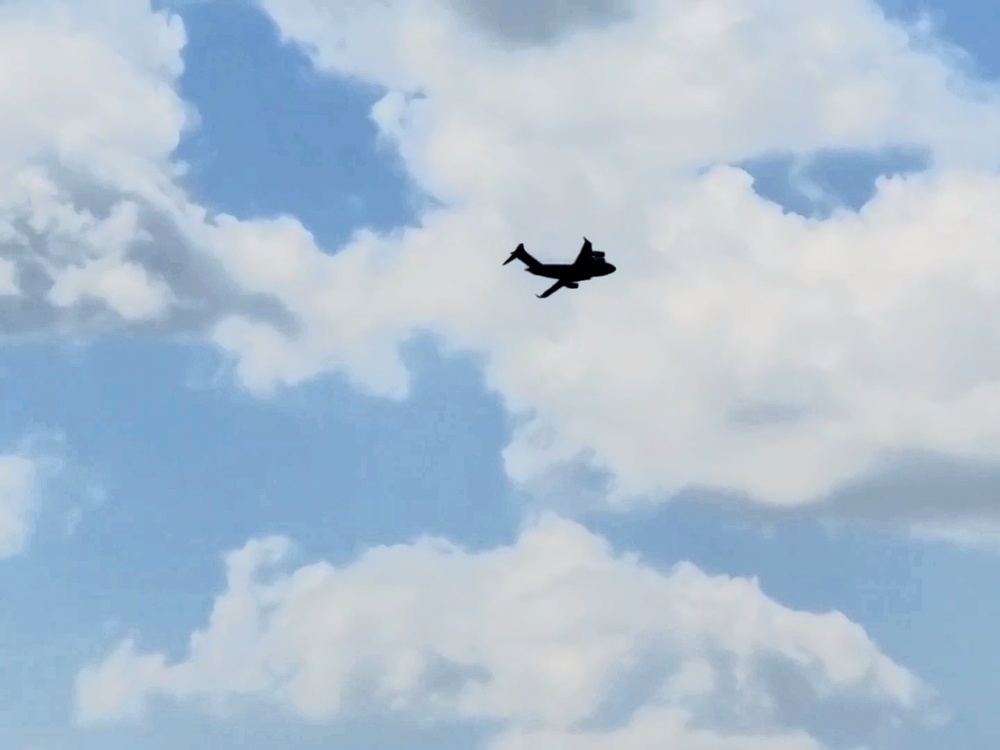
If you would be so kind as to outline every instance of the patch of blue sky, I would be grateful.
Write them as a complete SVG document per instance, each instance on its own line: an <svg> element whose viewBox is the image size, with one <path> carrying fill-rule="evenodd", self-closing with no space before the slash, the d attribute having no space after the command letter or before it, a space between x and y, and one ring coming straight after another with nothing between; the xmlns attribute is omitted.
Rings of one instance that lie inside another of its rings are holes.
<svg viewBox="0 0 1000 750"><path fill-rule="evenodd" d="M997 26L995 6L988 0L956 0L950 3L939 0L877 0L878 5L888 17L906 22L929 21L935 38L952 46L957 59L963 60L968 70L987 80L1000 78L1000 56L995 45Z"/></svg>
<svg viewBox="0 0 1000 750"><path fill-rule="evenodd" d="M290 214L302 221L325 249L332 250L347 241L356 228L389 229L412 221L416 198L393 151L376 142L376 128L369 118L371 106L383 92L355 81L333 80L316 72L298 49L282 43L271 21L250 3L208 2L182 7L188 38L180 93L198 109L200 123L183 141L176 155L190 167L186 182L198 198L213 209L246 218Z"/></svg>
<svg viewBox="0 0 1000 750"><path fill-rule="evenodd" d="M806 155L776 154L745 161L738 165L754 177L754 191L762 197L780 205L784 211L812 218L826 219L835 211L843 209L857 211L874 196L877 178L910 174L923 171L927 165L925 156L918 151L900 148L884 150L874 153L857 150L829 151Z"/></svg>

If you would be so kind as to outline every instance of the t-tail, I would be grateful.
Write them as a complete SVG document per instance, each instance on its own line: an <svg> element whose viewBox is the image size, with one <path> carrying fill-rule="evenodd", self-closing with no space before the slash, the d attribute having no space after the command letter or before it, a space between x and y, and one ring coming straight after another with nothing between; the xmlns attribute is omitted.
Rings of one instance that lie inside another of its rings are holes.
<svg viewBox="0 0 1000 750"><path fill-rule="evenodd" d="M539 262L525 250L523 243L520 243L504 262L503 265L506 265L516 259L520 260L530 269L539 265Z"/></svg>

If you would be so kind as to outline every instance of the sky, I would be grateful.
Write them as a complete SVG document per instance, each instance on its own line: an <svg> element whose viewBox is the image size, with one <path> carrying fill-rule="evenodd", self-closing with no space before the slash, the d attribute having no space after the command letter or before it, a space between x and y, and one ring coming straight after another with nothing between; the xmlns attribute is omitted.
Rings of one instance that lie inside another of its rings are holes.
<svg viewBox="0 0 1000 750"><path fill-rule="evenodd" d="M384 0L189 0L10 0L0 5L0 383L0 747L16 750L176 749L715 750L991 750L996 746L1000 553L1000 161L1000 18L980 0L807 3L796 0ZM501 263L519 242L544 261L572 258L587 235L619 271L539 302L544 281Z"/></svg>

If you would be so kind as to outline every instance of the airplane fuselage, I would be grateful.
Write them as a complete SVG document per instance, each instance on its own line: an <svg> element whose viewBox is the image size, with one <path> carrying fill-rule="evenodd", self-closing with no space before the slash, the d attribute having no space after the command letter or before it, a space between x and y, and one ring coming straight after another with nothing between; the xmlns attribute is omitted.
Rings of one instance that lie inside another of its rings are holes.
<svg viewBox="0 0 1000 750"><path fill-rule="evenodd" d="M532 268L524 268L528 273L542 277L576 282L585 281L597 277L611 274L616 270L616 266L601 260L587 264L540 264Z"/></svg>

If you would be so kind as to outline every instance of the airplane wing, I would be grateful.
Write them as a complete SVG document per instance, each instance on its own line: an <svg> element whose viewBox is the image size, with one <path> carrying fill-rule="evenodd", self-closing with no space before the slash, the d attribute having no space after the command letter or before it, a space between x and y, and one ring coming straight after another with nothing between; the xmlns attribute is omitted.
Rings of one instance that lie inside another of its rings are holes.
<svg viewBox="0 0 1000 750"><path fill-rule="evenodd" d="M590 259L593 253L591 242L584 236L584 243L574 263L577 264L585 262Z"/></svg>
<svg viewBox="0 0 1000 750"><path fill-rule="evenodd" d="M559 280L540 295L536 295L537 298L543 299L548 297L561 288L567 286L567 282L564 280Z"/></svg>

